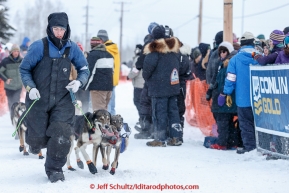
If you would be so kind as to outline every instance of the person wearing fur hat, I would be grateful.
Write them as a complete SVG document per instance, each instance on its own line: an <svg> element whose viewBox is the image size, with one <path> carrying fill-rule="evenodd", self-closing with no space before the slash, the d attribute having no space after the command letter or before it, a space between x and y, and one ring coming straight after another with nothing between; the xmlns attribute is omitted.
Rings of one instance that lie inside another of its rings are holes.
<svg viewBox="0 0 289 193"><path fill-rule="evenodd" d="M279 53L275 61L275 64L283 64L287 63L288 65L289 61L289 36L286 36L283 41L284 45L284 50L283 50L280 52Z"/></svg>
<svg viewBox="0 0 289 193"><path fill-rule="evenodd" d="M29 146L29 151L33 154L38 154L42 148L47 148L46 160L44 165L46 174L49 180L53 183L60 180L64 181L65 179L62 168L65 164L71 145L70 139L72 126L75 113L75 108L72 103L69 91L75 93L86 84L89 75L88 64L83 54L75 42L70 40L70 28L67 14L62 11L57 13L51 13L48 17L48 24L46 29L47 37L36 41L31 44L25 57L20 64L20 73L23 84L27 91L25 102L27 110L33 103L33 107L25 117L25 122L27 125L26 142ZM71 66L71 62L75 67L78 74L76 80L69 81Z"/></svg>
<svg viewBox="0 0 289 193"><path fill-rule="evenodd" d="M274 64L276 59L277 59L278 53L282 51L284 46L283 41L285 37L283 32L279 30L275 30L271 32L270 37L270 51L271 53L267 56L263 56L260 54L256 54L255 59L256 60L257 60L259 64L263 66L269 64Z"/></svg>
<svg viewBox="0 0 289 193"><path fill-rule="evenodd" d="M229 61L236 53L238 52L234 50L233 46L230 42L224 41L219 45L218 50L220 59L220 63L218 69L215 86L212 92L212 103L211 110L213 114L217 124L218 128L218 138L216 144L211 145L210 148L214 149L223 150L234 148L238 145L238 134L236 128L234 127L233 120L234 117L237 113L237 109L235 101L235 91L232 92L231 96L232 100L232 104L225 104L222 106L218 106L218 96L223 90L225 83L226 73Z"/></svg>
<svg viewBox="0 0 289 193"><path fill-rule="evenodd" d="M92 37L90 44L92 49L88 55L87 60L89 65L89 69L91 73L86 86L85 85L85 90L89 90L90 92L91 99L93 111L96 111L100 109L108 109L108 104L111 98L113 87L113 76L114 60L112 55L107 51L105 46L102 41L99 37Z"/></svg>
<svg viewBox="0 0 289 193"><path fill-rule="evenodd" d="M121 65L120 58L119 50L117 44L116 44L109 39L107 31L102 29L103 30L99 30L97 36L98 37L102 40L104 45L106 46L106 50L113 56L114 60L113 80L113 88L112 95L110 101L108 105L108 110L111 114L112 115L116 115L115 106L115 96L116 98L115 92L115 88L118 84L119 83L120 69Z"/></svg>
<svg viewBox="0 0 289 193"><path fill-rule="evenodd" d="M11 114L12 112L11 107L15 102L19 102L22 89L22 84L19 71L19 66L23 58L20 55L20 47L16 44L14 44L11 48L9 56L3 59L0 65L0 77L4 82L4 86L6 94L6 96L8 100L8 105L10 112Z"/></svg>
<svg viewBox="0 0 289 193"><path fill-rule="evenodd" d="M134 89L133 100L138 112L139 116L139 122L137 125L138 127L142 127L140 125L140 120L141 114L140 116L141 108L141 104L140 106L141 99L141 95L144 85L144 80L142 76L142 72L141 68L139 71L136 67L136 62L140 55L143 48L144 47L140 44L137 44L134 51L135 55L133 58L133 62L131 70L129 74L128 75L128 79L131 79Z"/></svg>
<svg viewBox="0 0 289 193"><path fill-rule="evenodd" d="M249 65L259 65L252 57L252 53L256 52L254 45L255 38L253 34L249 32L245 32L242 36L240 41L241 43L241 48L235 56L230 59L227 70L227 73L223 90L218 97L218 105L221 106L227 105L228 107L232 105L232 94L235 89L235 98L237 107L237 111L239 123L239 126L241 130L241 135L243 142L244 148L237 149L237 153L240 154L251 151L256 148L255 130L254 123L254 119L250 99L250 80Z"/></svg>
<svg viewBox="0 0 289 193"><path fill-rule="evenodd" d="M147 55L145 58L143 68L143 76L148 85L148 94L151 98L152 102L152 115L154 130L154 140L146 143L149 146L154 146L165 147L166 145L177 146L182 144L181 140L182 130L177 103L177 96L179 95L180 91L179 69L180 63L179 57L177 57L180 48L182 44L177 38L173 37L169 38L165 38L165 28L160 25L153 28L152 35L154 41L146 45L143 52ZM169 128L169 136L167 136L167 128ZM171 138L166 143L167 137Z"/></svg>

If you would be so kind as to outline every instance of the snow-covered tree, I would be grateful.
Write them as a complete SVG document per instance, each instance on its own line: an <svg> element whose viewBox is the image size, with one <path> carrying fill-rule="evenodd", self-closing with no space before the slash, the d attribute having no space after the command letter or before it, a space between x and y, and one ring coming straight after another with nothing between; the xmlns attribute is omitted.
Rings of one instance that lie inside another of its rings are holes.
<svg viewBox="0 0 289 193"><path fill-rule="evenodd" d="M8 9L3 3L7 1L5 0L0 0L0 38L4 40L9 40L9 38L13 36L13 35L12 31L16 31L15 30L11 25L9 25L7 16L9 15L7 13Z"/></svg>

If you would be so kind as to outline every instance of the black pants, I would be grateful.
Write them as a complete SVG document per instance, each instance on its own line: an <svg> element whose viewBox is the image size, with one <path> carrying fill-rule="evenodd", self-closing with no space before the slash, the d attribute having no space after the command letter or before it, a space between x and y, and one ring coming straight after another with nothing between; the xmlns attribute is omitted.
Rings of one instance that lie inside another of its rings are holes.
<svg viewBox="0 0 289 193"><path fill-rule="evenodd" d="M145 83L141 93L140 108L140 115L143 116L150 116L150 118L152 114L151 103L151 97L148 96L148 88L146 83Z"/></svg>
<svg viewBox="0 0 289 193"><path fill-rule="evenodd" d="M182 130L176 130L173 126L173 124L180 124L178 109L177 104L177 96L173 96L169 97L152 97L153 119L154 130L156 139L163 141L165 141L167 137L174 138L172 137L180 138L181 136ZM167 136L167 128L169 128L169 136Z"/></svg>
<svg viewBox="0 0 289 193"><path fill-rule="evenodd" d="M52 107L49 107L47 102L43 96L40 100L36 102L27 115L25 121L27 125L26 138L26 143L30 145L34 149L39 149L47 148L47 152L45 166L45 171L62 171L62 167L65 165L66 161L67 154L69 153L71 143L70 142L70 137L72 133L72 127L75 110L70 97L68 92L57 104ZM27 95L26 98L26 107L28 108L32 102Z"/></svg>
<svg viewBox="0 0 289 193"><path fill-rule="evenodd" d="M234 125L233 120L235 114L231 113L213 113L218 127L218 134L217 144L221 146L225 146L228 148L236 146L238 146L239 141L238 138L238 132Z"/></svg>
<svg viewBox="0 0 289 193"><path fill-rule="evenodd" d="M9 111L12 112L11 109L11 105L12 107L13 103L18 102L20 101L20 97L22 89L23 88L16 90L5 89L6 94L8 101L8 103Z"/></svg>
<svg viewBox="0 0 289 193"><path fill-rule="evenodd" d="M178 102L177 103L179 111L180 123L183 128L184 128L184 118L183 114L184 116L186 109L185 103L186 93L186 88L185 86L180 88L180 93L177 98Z"/></svg>
<svg viewBox="0 0 289 193"><path fill-rule="evenodd" d="M133 99L135 107L136 106L139 116L140 118L141 104L141 94L143 89L141 88L136 88L135 86L134 90L134 94Z"/></svg>
<svg viewBox="0 0 289 193"><path fill-rule="evenodd" d="M256 148L255 128L254 123L254 119L252 109L251 107L237 107L238 116L239 122L239 126L241 130L241 134L243 142L244 147L248 150L252 150Z"/></svg>
<svg viewBox="0 0 289 193"><path fill-rule="evenodd" d="M145 83L141 93L140 106L140 110L139 114L140 116L141 126L144 131L147 131L152 132L152 104L151 97L148 96L148 88L146 83Z"/></svg>

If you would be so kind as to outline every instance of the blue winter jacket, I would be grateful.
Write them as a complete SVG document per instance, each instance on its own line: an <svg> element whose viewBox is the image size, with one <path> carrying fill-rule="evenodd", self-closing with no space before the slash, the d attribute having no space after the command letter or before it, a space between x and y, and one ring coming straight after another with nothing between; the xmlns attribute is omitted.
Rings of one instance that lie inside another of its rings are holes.
<svg viewBox="0 0 289 193"><path fill-rule="evenodd" d="M65 50L66 47L70 47L70 53L68 57L74 65L76 70L77 70L78 75L77 76L77 80L79 80L83 86L85 85L87 81L87 77L89 76L88 64L83 54L77 45L77 44L69 40L60 51L47 37L49 45L49 54L51 58L60 58L63 54ZM36 41L29 46L27 54L20 65L20 71L21 77L24 87L28 86L31 88L35 88L36 86L32 78L32 72L33 68L37 65L37 63L41 61L43 57L43 53L44 47L42 40L41 39Z"/></svg>
<svg viewBox="0 0 289 193"><path fill-rule="evenodd" d="M236 103L238 107L249 107L251 106L250 99L250 77L249 66L252 65L258 65L258 62L253 59L252 56L252 52L256 51L253 46L243 46L239 51L230 61L227 70L227 77L226 75L224 90L224 94L231 95L234 89L235 89L236 97Z"/></svg>

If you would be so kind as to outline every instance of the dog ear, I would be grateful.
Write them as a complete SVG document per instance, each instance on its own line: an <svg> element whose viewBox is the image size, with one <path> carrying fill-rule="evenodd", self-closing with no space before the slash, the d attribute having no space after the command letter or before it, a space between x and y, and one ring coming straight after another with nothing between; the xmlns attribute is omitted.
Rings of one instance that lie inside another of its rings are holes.
<svg viewBox="0 0 289 193"><path fill-rule="evenodd" d="M92 121L93 119L93 114L89 112L85 113L85 115L89 121Z"/></svg>

